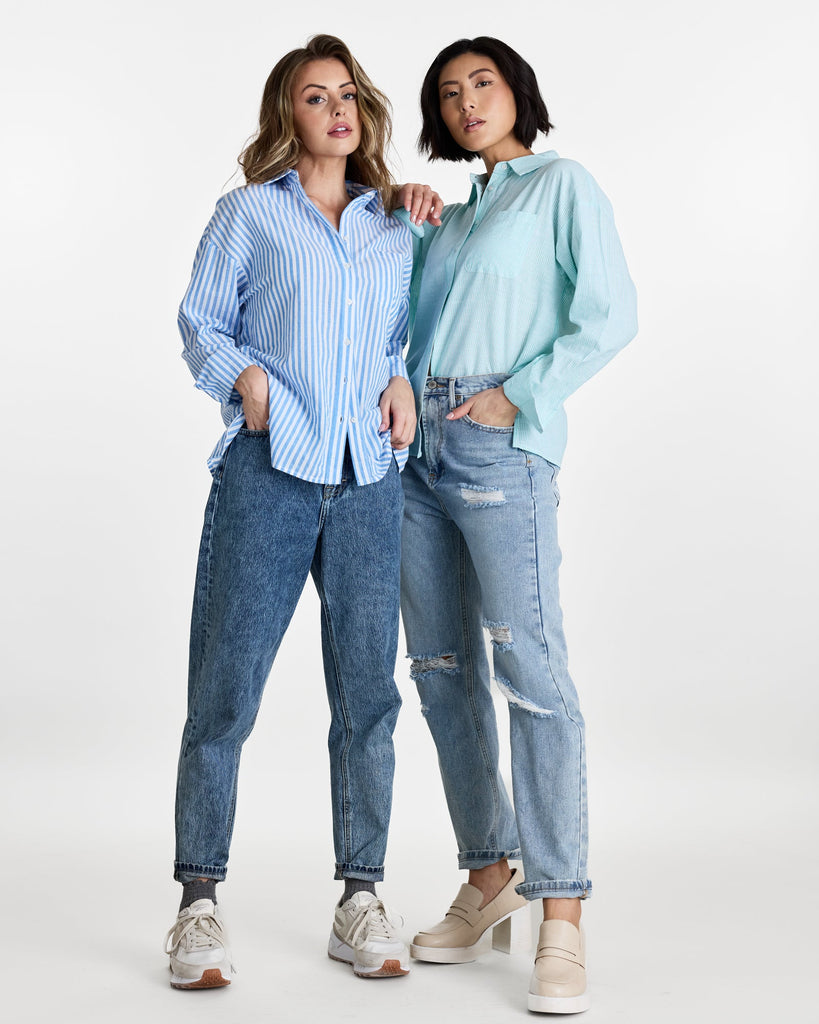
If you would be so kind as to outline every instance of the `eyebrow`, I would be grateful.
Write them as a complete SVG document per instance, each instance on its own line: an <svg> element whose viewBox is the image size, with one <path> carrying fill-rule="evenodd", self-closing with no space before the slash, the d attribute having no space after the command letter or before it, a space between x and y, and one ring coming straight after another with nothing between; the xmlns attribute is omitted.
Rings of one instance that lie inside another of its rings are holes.
<svg viewBox="0 0 819 1024"><path fill-rule="evenodd" d="M491 69L487 68L481 68L474 71L468 75L468 78L471 79L476 75L482 73L488 73L492 74L497 73ZM449 80L438 84L440 89L443 85L459 84L454 80Z"/></svg>
<svg viewBox="0 0 819 1024"><path fill-rule="evenodd" d="M310 83L304 87L301 91L302 92L309 88L315 88L322 89L329 92L329 87L324 85L320 85L315 83ZM343 83L337 88L343 88L347 86L351 85L355 86L355 83L351 81Z"/></svg>

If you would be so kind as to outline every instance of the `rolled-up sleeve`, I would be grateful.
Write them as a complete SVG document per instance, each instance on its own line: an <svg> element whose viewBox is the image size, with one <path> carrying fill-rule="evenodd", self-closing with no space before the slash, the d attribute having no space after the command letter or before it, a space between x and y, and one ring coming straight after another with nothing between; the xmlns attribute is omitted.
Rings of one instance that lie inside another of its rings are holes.
<svg viewBox="0 0 819 1024"><path fill-rule="evenodd" d="M183 357L195 378L196 386L222 404L235 400L234 383L244 368L254 364L254 360L237 342L241 324L241 294L246 284L242 270L238 263L210 241L206 233L197 250L190 283L179 308L178 324L183 341Z"/></svg>

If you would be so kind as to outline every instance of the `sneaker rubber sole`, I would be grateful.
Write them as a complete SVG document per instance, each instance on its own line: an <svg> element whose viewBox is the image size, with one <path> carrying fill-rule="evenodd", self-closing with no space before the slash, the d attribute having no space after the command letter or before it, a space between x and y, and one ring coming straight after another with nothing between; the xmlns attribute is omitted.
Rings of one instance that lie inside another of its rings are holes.
<svg viewBox="0 0 819 1024"><path fill-rule="evenodd" d="M352 966L356 976L362 978L389 978L406 976L409 972L409 964L403 964L400 958L390 957L384 959L381 965L369 966L357 962L355 950L332 931L328 946L328 955L332 960Z"/></svg>
<svg viewBox="0 0 819 1024"><path fill-rule="evenodd" d="M223 976L221 971L218 967L206 969L198 980L193 980L172 974L170 983L172 988L185 990L192 989L206 989L226 986L231 984L231 979Z"/></svg>

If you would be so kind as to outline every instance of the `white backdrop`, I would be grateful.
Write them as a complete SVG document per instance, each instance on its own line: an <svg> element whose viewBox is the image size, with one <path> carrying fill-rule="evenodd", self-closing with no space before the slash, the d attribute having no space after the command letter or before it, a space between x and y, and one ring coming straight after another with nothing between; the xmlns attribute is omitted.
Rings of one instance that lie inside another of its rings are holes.
<svg viewBox="0 0 819 1024"><path fill-rule="evenodd" d="M180 356L174 318L199 236L255 124L263 82L278 57L318 30L340 34L395 105L396 175L432 183L450 202L467 196L467 166L428 166L414 152L419 82L438 49L460 36L498 35L534 64L556 130L544 144L587 165L610 197L640 300L639 338L569 403L570 443L561 478L564 607L572 668L589 726L594 898L586 907L596 1003L587 1021L645 1021L802 1019L804 973L815 951L817 650L816 433L817 337L811 306L816 292L815 14L796 0L767 5L720 0L498 4L377 6L240 4L231 8L208 0L146 0L141 4L44 0L4 14L0 87L3 96L2 335L7 418L2 516L4 670L2 715L3 947L14 1021L99 1021L194 1016L201 1020L415 1019L424 1013L456 1022L521 1018L529 963L501 957L447 973L418 967L408 981L367 991L322 954L334 898L325 740L328 723L319 654L317 601L309 585L273 672L257 728L246 748L229 882L222 886L241 972L235 990L187 998L170 990L158 946L175 913L176 887L171 880L173 779L184 710L188 621L198 534L209 482L205 460L221 429L217 406L195 389ZM402 659L396 674L406 703L397 730L398 770L385 896L406 915L408 933L438 918L461 881L429 739Z"/></svg>

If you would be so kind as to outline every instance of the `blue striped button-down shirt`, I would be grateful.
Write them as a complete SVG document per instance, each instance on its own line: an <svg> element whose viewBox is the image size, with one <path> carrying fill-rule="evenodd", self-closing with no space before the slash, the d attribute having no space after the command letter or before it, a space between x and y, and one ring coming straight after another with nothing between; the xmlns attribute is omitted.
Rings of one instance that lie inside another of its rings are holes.
<svg viewBox="0 0 819 1024"><path fill-rule="evenodd" d="M411 232L406 225L385 213L378 193L348 182L352 202L343 210L337 232L306 196L294 169L267 183L239 188L220 198L197 250L191 281L180 307L179 325L184 343L183 356L196 379L196 386L220 402L226 430L207 462L215 474L233 437L244 423L241 398L234 386L237 376L253 363L267 370L269 380L271 465L279 470L311 482L340 483L345 444L349 443L357 483L368 484L383 478L393 457L389 432L380 433L379 398L392 376L407 376L402 351L406 337L412 254ZM394 453L401 467L407 457L405 451Z"/></svg>

